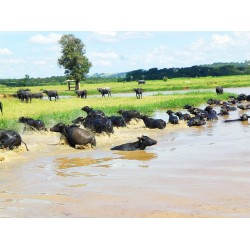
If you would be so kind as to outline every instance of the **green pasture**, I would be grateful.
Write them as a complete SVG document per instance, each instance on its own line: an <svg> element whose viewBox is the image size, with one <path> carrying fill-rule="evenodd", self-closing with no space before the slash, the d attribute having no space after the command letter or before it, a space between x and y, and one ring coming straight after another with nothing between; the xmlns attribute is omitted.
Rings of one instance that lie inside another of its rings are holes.
<svg viewBox="0 0 250 250"><path fill-rule="evenodd" d="M168 79L167 81L159 80L146 81L146 84L138 85L137 81L127 82L116 82L87 84L81 81L81 85L80 89L85 89L88 91L88 95L100 94L97 90L97 88L104 87L110 87L113 94L114 93L129 93L133 92L133 88L141 87L145 92L150 91L180 90L189 89L193 90L198 89L205 89L214 88L219 85L225 87L243 87L250 86L250 75L244 75L240 76L233 76L211 77L183 78L178 78ZM48 86L38 86L28 87L33 93L38 92L44 90L51 90L55 89L59 92L59 96L62 95L75 95L74 90L68 90L66 85L60 85L50 86L48 83ZM0 86L0 94L14 94L20 87L11 87Z"/></svg>
<svg viewBox="0 0 250 250"><path fill-rule="evenodd" d="M40 119L44 121L47 127L50 127L56 123L61 122L70 124L72 120L80 116L86 116L85 112L81 110L82 107L87 105L95 109L101 109L108 115L118 115L117 111L121 109L128 110L136 109L145 114L151 114L155 111L160 110L165 110L177 108L181 109L186 104L197 106L205 102L210 98L219 98L226 101L231 93L225 93L219 96L212 92L191 92L183 94L161 95L146 96L141 99L137 99L134 97L111 97L101 98L97 97L86 99L75 98L61 99L57 101L41 100L33 99L31 104L29 103L21 103L17 98L3 98L2 101L4 109L4 114L0 116L0 128L5 129L13 129L19 131L21 131L23 124L19 124L17 121L19 117L23 116L35 119Z"/></svg>

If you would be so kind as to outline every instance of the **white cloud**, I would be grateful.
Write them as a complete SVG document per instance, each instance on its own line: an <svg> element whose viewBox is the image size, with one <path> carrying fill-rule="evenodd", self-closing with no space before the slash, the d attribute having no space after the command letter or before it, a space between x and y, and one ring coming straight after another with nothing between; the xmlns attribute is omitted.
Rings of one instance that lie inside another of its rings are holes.
<svg viewBox="0 0 250 250"><path fill-rule="evenodd" d="M25 63L25 60L16 58L9 58L11 59L7 59L1 60L1 63L12 64L21 64Z"/></svg>
<svg viewBox="0 0 250 250"><path fill-rule="evenodd" d="M51 44L58 43L58 42L60 39L62 35L63 34L50 33L50 34L46 36L44 35L38 34L33 36L28 40L32 43L37 44Z"/></svg>
<svg viewBox="0 0 250 250"><path fill-rule="evenodd" d="M196 41L192 43L190 47L192 48L190 49L199 49L204 47L205 43L204 39L200 38L196 40Z"/></svg>
<svg viewBox="0 0 250 250"><path fill-rule="evenodd" d="M107 59L118 59L122 57L117 53L115 52L110 51L112 52L94 52L90 53L90 57L94 59L96 58Z"/></svg>
<svg viewBox="0 0 250 250"><path fill-rule="evenodd" d="M14 53L12 51L6 48L0 48L0 55L11 55Z"/></svg>
<svg viewBox="0 0 250 250"><path fill-rule="evenodd" d="M225 34L225 35L214 34L213 36L212 34L212 39L213 41L211 45L213 47L223 46L227 45L231 45L233 44L233 40L232 39L229 35Z"/></svg>
<svg viewBox="0 0 250 250"><path fill-rule="evenodd" d="M107 60L102 59L104 60L99 59L101 60L97 60L92 64L96 65L105 66L111 66L112 65L111 61Z"/></svg>
<svg viewBox="0 0 250 250"><path fill-rule="evenodd" d="M39 60L41 61L34 61L34 64L41 65L46 65L48 63L45 61Z"/></svg>

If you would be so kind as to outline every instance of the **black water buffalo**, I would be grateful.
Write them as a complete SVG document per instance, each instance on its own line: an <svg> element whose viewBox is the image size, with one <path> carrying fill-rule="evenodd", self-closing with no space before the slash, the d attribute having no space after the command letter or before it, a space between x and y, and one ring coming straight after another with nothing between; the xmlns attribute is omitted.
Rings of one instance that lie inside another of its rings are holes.
<svg viewBox="0 0 250 250"><path fill-rule="evenodd" d="M102 97L105 97L106 93L108 96L111 96L111 89L108 87L104 88L97 88L97 90L101 93Z"/></svg>
<svg viewBox="0 0 250 250"><path fill-rule="evenodd" d="M37 93L31 93L31 97L37 99L43 99L43 93L41 92Z"/></svg>
<svg viewBox="0 0 250 250"><path fill-rule="evenodd" d="M89 142L92 146L96 146L96 140L94 134L90 131L88 131L84 129L79 128L77 125L66 125L62 123L59 123L50 128L50 131L54 132L58 132L64 135L65 136L67 141L71 147L75 147L77 145L87 145Z"/></svg>
<svg viewBox="0 0 250 250"><path fill-rule="evenodd" d="M0 103L0 110L3 116L3 105L1 101Z"/></svg>
<svg viewBox="0 0 250 250"><path fill-rule="evenodd" d="M208 99L207 104L211 105L215 104L216 105L222 105L223 103L223 101L222 100L214 99Z"/></svg>
<svg viewBox="0 0 250 250"><path fill-rule="evenodd" d="M205 119L201 116L197 115L197 116L191 118L187 123L187 124L189 127L194 126L201 126L206 124L206 123Z"/></svg>
<svg viewBox="0 0 250 250"><path fill-rule="evenodd" d="M191 114L195 115L196 116L202 116L203 118L207 118L208 114L209 113L205 110L198 108L196 108L190 105L186 105L182 108L186 108L190 113Z"/></svg>
<svg viewBox="0 0 250 250"><path fill-rule="evenodd" d="M107 117L111 120L113 126L116 127L126 127L126 122L124 118L125 117L119 116L109 116L111 117Z"/></svg>
<svg viewBox="0 0 250 250"><path fill-rule="evenodd" d="M54 90L44 90L43 93L47 94L50 101L51 101L51 98L54 97L55 99L55 101L59 99L60 99L58 95L58 91Z"/></svg>
<svg viewBox="0 0 250 250"><path fill-rule="evenodd" d="M113 126L112 122L111 121L108 117L99 116L93 117L89 117L87 116L83 121L82 123L85 128L87 128L96 133L103 133L103 132L108 134L109 135L112 133L114 133Z"/></svg>
<svg viewBox="0 0 250 250"><path fill-rule="evenodd" d="M179 122L179 120L177 116L175 116L173 111L169 110L166 112L169 116L169 123L174 124L178 124Z"/></svg>
<svg viewBox="0 0 250 250"><path fill-rule="evenodd" d="M208 112L207 117L206 117L208 121L218 120L217 113L215 110L214 111L212 106L208 106L205 108L205 112L206 110Z"/></svg>
<svg viewBox="0 0 250 250"><path fill-rule="evenodd" d="M102 132L109 134L114 133L112 121L107 117L106 117L99 115L95 115L97 116L88 116L86 117L87 118L79 117L72 121L72 123L78 124L80 123L86 128L87 128L93 132L98 133L104 133Z"/></svg>
<svg viewBox="0 0 250 250"><path fill-rule="evenodd" d="M148 146L151 146L157 144L157 141L152 139L147 136L140 136L142 137L138 137L138 141L132 143L128 143L113 147L113 148L110 149L113 150L128 151L143 150Z"/></svg>
<svg viewBox="0 0 250 250"><path fill-rule="evenodd" d="M146 127L152 129L164 129L166 126L166 122L164 120L160 119L156 119L150 118L146 115L141 115L140 117L143 121Z"/></svg>
<svg viewBox="0 0 250 250"><path fill-rule="evenodd" d="M250 104L246 104L248 105L239 105L236 107L242 110L250 109Z"/></svg>
<svg viewBox="0 0 250 250"><path fill-rule="evenodd" d="M238 102L239 102L247 100L247 98L248 98L246 94L239 94L236 98Z"/></svg>
<svg viewBox="0 0 250 250"><path fill-rule="evenodd" d="M134 90L136 94L136 98L138 99L142 98L142 89L140 88L136 88L132 89Z"/></svg>
<svg viewBox="0 0 250 250"><path fill-rule="evenodd" d="M118 113L122 115L124 118L126 122L127 123L131 121L133 119L140 118L141 115L139 111L135 110L128 110L130 111L123 110L119 110Z"/></svg>
<svg viewBox="0 0 250 250"><path fill-rule="evenodd" d="M223 122L227 122L242 121L248 121L248 118L250 118L250 116L246 115L248 114L243 114L242 117L241 115L239 119L236 119L226 120Z"/></svg>
<svg viewBox="0 0 250 250"><path fill-rule="evenodd" d="M17 96L21 102L25 102L24 101L27 103L30 101L31 104L32 97L31 93L28 89L24 90L25 89L21 89L17 91Z"/></svg>
<svg viewBox="0 0 250 250"><path fill-rule="evenodd" d="M146 84L145 80L138 80L138 84Z"/></svg>
<svg viewBox="0 0 250 250"><path fill-rule="evenodd" d="M46 130L44 122L41 120L35 120L31 118L24 117L20 117L18 121L18 122L23 123L29 127L29 128L38 130L38 131L42 130Z"/></svg>
<svg viewBox="0 0 250 250"><path fill-rule="evenodd" d="M76 90L75 93L76 93L78 97L85 98L87 98L87 90Z"/></svg>
<svg viewBox="0 0 250 250"><path fill-rule="evenodd" d="M216 89L217 96L219 94L223 94L223 87L221 86L217 86Z"/></svg>
<svg viewBox="0 0 250 250"><path fill-rule="evenodd" d="M229 115L229 110L225 107L227 106L222 106L219 113L217 114L222 116L226 115Z"/></svg>
<svg viewBox="0 0 250 250"><path fill-rule="evenodd" d="M182 112L178 111L180 112L176 112L174 113L177 117L178 115L179 120L183 120L186 121L191 119L191 118L190 114L182 114Z"/></svg>
<svg viewBox="0 0 250 250"><path fill-rule="evenodd" d="M93 110L95 109L88 107L90 106L85 106L80 109L84 111L85 111L89 117L91 116L93 117L97 115L105 116L105 113L103 111L99 110Z"/></svg>
<svg viewBox="0 0 250 250"><path fill-rule="evenodd" d="M16 132L12 130L0 130L0 148L5 148L11 150L12 150L16 147L19 147L21 144L23 142L25 146L27 151L29 151L26 144L22 140L21 135Z"/></svg>

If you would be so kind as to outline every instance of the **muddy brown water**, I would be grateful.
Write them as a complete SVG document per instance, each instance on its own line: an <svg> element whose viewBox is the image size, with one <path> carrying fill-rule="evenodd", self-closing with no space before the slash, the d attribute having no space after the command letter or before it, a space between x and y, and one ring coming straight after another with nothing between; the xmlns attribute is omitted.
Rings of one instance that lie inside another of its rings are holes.
<svg viewBox="0 0 250 250"><path fill-rule="evenodd" d="M97 136L97 148L74 149L63 143L58 133L49 132L41 133L27 132L21 136L31 151L26 152L24 146L13 151L0 151L0 217L55 217L59 218L72 217L116 217L239 217L250 217L250 122L243 122L223 123L224 119L237 118L244 113L240 110L230 112L230 116L209 122L204 127L187 127L186 123L182 122L178 125L167 124L165 130L151 130L144 127L142 122L135 121L126 128L116 129L114 134L109 137L104 135ZM110 151L111 147L122 143L136 141L136 136L147 135L158 141L157 145L147 148L143 151L130 152ZM168 119L166 112L156 112L154 117Z"/></svg>

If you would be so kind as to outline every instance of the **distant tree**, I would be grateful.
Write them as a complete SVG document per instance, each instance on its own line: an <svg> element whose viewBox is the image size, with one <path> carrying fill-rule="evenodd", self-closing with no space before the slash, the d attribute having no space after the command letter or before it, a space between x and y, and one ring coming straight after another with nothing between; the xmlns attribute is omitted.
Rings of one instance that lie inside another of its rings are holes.
<svg viewBox="0 0 250 250"><path fill-rule="evenodd" d="M130 81L133 81L133 76L130 76Z"/></svg>
<svg viewBox="0 0 250 250"><path fill-rule="evenodd" d="M62 56L58 59L58 63L61 68L62 65L65 69L65 73L68 79L75 80L76 82L76 90L80 89L79 88L79 83L81 80L85 80L87 72L89 74L89 70L92 65L91 63L85 55L85 46L80 39L71 34L67 34L69 35L63 35L59 41L59 43L61 46L62 51L61 49Z"/></svg>

